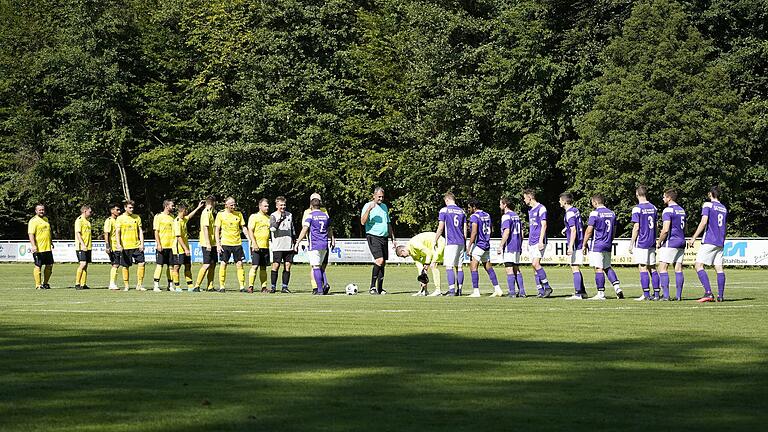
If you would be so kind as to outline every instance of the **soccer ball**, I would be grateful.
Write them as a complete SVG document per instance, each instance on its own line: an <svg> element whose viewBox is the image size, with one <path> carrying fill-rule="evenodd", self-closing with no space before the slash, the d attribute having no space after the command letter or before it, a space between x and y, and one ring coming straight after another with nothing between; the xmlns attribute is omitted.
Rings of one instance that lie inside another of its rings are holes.
<svg viewBox="0 0 768 432"><path fill-rule="evenodd" d="M358 294L359 289L357 285L353 283L349 283L351 284L346 285L345 290L347 295L354 295Z"/></svg>

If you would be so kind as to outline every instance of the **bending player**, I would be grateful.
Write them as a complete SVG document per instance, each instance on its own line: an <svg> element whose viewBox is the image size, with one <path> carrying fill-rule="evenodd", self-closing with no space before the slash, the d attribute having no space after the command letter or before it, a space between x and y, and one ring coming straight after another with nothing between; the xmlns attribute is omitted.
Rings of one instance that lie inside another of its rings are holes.
<svg viewBox="0 0 768 432"><path fill-rule="evenodd" d="M434 242L436 237L434 232L424 232L412 237L405 246L401 245L397 246L395 250L397 255L402 258L411 257L415 263L420 284L420 291L411 296L426 296L428 293L428 285L429 279L425 272L427 267L431 270L432 278L437 292L440 292L441 285L439 268L437 263L444 259L445 241L444 237L439 237L436 246Z"/></svg>
<svg viewBox="0 0 768 432"><path fill-rule="evenodd" d="M494 289L490 297L502 297L503 293L498 283L497 277L490 259L490 239L492 223L490 215L479 208L479 201L472 197L468 202L468 209L471 214L469 223L470 229L470 238L468 242L467 249L471 257L470 268L473 291L470 297L480 297L478 267L482 263L488 275Z"/></svg>

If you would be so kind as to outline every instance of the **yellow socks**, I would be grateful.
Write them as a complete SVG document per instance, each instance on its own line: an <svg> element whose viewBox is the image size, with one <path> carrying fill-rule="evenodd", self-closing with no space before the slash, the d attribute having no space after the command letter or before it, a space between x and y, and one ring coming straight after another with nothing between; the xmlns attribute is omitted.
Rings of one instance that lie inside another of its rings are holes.
<svg viewBox="0 0 768 432"><path fill-rule="evenodd" d="M145 273L145 266L143 265L139 265L137 269L137 282L138 286L142 286Z"/></svg>
<svg viewBox="0 0 768 432"><path fill-rule="evenodd" d="M254 286L255 281L256 277L256 266L251 266L250 270L249 271L249 286Z"/></svg>
<svg viewBox="0 0 768 432"><path fill-rule="evenodd" d="M239 285L242 290L245 286L245 273L244 268L241 266L237 268L237 274Z"/></svg>
<svg viewBox="0 0 768 432"><path fill-rule="evenodd" d="M202 283L206 276L206 270L210 270L211 269L201 268L198 272L198 273L195 285L197 287L201 287Z"/></svg>
<svg viewBox="0 0 768 432"><path fill-rule="evenodd" d="M80 285L83 286L87 285L87 267L80 272L81 273L80 278Z"/></svg>
<svg viewBox="0 0 768 432"><path fill-rule="evenodd" d="M33 272L33 276L36 288L41 286L42 285L41 278L41 269L38 267L34 267Z"/></svg>
<svg viewBox="0 0 768 432"><path fill-rule="evenodd" d="M155 281L159 281L162 273L162 268L164 267L160 265L156 265L153 275L154 282ZM170 276L169 279L170 281Z"/></svg>
<svg viewBox="0 0 768 432"><path fill-rule="evenodd" d="M129 287L129 269L126 267L122 267L121 270L122 270L122 274L124 285L126 289Z"/></svg>
<svg viewBox="0 0 768 432"><path fill-rule="evenodd" d="M116 280L118 268L116 267L111 267L110 274L110 285L116 285Z"/></svg>
<svg viewBox="0 0 768 432"><path fill-rule="evenodd" d="M185 281L188 288L191 288L192 286L193 281L192 276L192 271L191 266L186 266L185 264L184 271Z"/></svg>
<svg viewBox="0 0 768 432"><path fill-rule="evenodd" d="M76 271L76 279L75 284L77 285L81 285L81 279L83 270L79 267L78 267Z"/></svg>
<svg viewBox="0 0 768 432"><path fill-rule="evenodd" d="M208 282L208 286L209 290L213 285L215 276L215 267L211 266L208 270L207 278Z"/></svg>
<svg viewBox="0 0 768 432"><path fill-rule="evenodd" d="M261 267L259 271L259 277L261 284L262 288L265 288L267 285L267 272L266 265L265 267Z"/></svg>
<svg viewBox="0 0 768 432"><path fill-rule="evenodd" d="M47 265L44 270L43 277L43 284L48 284L52 273L52 267L51 265Z"/></svg>
<svg viewBox="0 0 768 432"><path fill-rule="evenodd" d="M226 279L226 265L221 265L219 269L219 288L223 288L225 287Z"/></svg>
<svg viewBox="0 0 768 432"><path fill-rule="evenodd" d="M441 286L440 273L439 268L435 267L433 268L432 269L432 279L437 290L439 291L441 290Z"/></svg>

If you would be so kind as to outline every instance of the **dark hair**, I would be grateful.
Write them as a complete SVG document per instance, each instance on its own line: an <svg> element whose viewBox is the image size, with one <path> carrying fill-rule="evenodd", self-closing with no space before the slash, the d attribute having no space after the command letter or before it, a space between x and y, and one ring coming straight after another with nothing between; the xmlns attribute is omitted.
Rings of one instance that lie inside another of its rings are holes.
<svg viewBox="0 0 768 432"><path fill-rule="evenodd" d="M529 195L533 198L535 199L536 197L536 190L532 188L527 188L523 190L523 195Z"/></svg>
<svg viewBox="0 0 768 432"><path fill-rule="evenodd" d="M572 204L574 200L573 197L573 195L569 192L562 192L559 197L567 204Z"/></svg>
<svg viewBox="0 0 768 432"><path fill-rule="evenodd" d="M604 199L603 195L598 193L599 194L595 194L590 198L599 204L604 204Z"/></svg>
<svg viewBox="0 0 768 432"><path fill-rule="evenodd" d="M214 195L210 195L206 197L205 201L208 203L212 204L216 202L216 197Z"/></svg>
<svg viewBox="0 0 768 432"><path fill-rule="evenodd" d="M322 204L320 199L315 198L310 201L310 205L313 209L318 208L322 205L320 204Z"/></svg>
<svg viewBox="0 0 768 432"><path fill-rule="evenodd" d="M648 188L644 185L638 185L636 189L636 194L641 197L647 197Z"/></svg>
<svg viewBox="0 0 768 432"><path fill-rule="evenodd" d="M278 196L275 198L275 202L287 202L286 198L283 196Z"/></svg>
<svg viewBox="0 0 768 432"><path fill-rule="evenodd" d="M85 204L81 206L81 212L84 212L86 210L91 209L91 206L87 204Z"/></svg>
<svg viewBox="0 0 768 432"><path fill-rule="evenodd" d="M170 205L175 203L174 202L174 201L170 199L165 199L162 204L163 209L164 209Z"/></svg>
<svg viewBox="0 0 768 432"><path fill-rule="evenodd" d="M182 211L187 211L188 208L186 204L181 203L176 206L178 211L184 210Z"/></svg>
<svg viewBox="0 0 768 432"><path fill-rule="evenodd" d="M500 202L504 204L506 208L511 208L511 200L506 196L501 196L499 200L500 200Z"/></svg>
<svg viewBox="0 0 768 432"><path fill-rule="evenodd" d="M712 196L713 198L717 199L720 197L721 191L719 185L715 185L710 188L709 192Z"/></svg>
<svg viewBox="0 0 768 432"><path fill-rule="evenodd" d="M111 210L111 209L118 208L118 209L122 206L118 203L111 203L108 208Z"/></svg>
<svg viewBox="0 0 768 432"><path fill-rule="evenodd" d="M672 188L669 188L664 191L664 195L668 197L673 201L676 201L678 196L678 193L676 189Z"/></svg>
<svg viewBox="0 0 768 432"><path fill-rule="evenodd" d="M478 199L476 198L469 198L467 202L467 206L473 208L480 208L480 203Z"/></svg>

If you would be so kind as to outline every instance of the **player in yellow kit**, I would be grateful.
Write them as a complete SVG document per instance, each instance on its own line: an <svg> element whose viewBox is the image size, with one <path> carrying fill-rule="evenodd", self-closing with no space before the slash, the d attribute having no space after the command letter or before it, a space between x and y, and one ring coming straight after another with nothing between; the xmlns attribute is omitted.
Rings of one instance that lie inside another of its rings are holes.
<svg viewBox="0 0 768 432"><path fill-rule="evenodd" d="M133 213L135 203L131 200L124 201L124 208L125 212L116 219L116 232L115 236L117 243L116 247L120 254L120 262L124 284L124 291L129 291L129 268L133 263L137 263L137 282L136 289L139 291L147 291L143 286L143 282L145 270L144 237L141 218L137 215Z"/></svg>
<svg viewBox="0 0 768 432"><path fill-rule="evenodd" d="M46 215L46 207L42 204L37 204L35 208L35 216L30 219L28 223L28 235L30 243L30 249L33 255L34 263L33 275L36 289L50 289L49 281L52 273L52 269L54 262L52 249L51 232L50 224ZM44 270L41 268L45 266Z"/></svg>
<svg viewBox="0 0 768 432"><path fill-rule="evenodd" d="M426 267L430 267L432 274L434 283L437 291L441 291L440 272L438 268L438 263L443 261L443 255L445 247L445 239L440 237L435 247L435 239L436 233L432 232L424 232L413 237L406 246L397 246L396 253L401 258L411 257L416 265L416 268L419 275L420 289L414 296L426 296L428 293L427 286L429 278L426 275Z"/></svg>
<svg viewBox="0 0 768 432"><path fill-rule="evenodd" d="M214 225L215 221L214 215L215 211L215 197L211 195L205 199L205 208L202 210L200 220L199 246L201 247L203 263L198 273L196 282L193 291L198 292L201 290L201 286L207 275L208 290L212 290L215 266L218 260L218 255L216 245Z"/></svg>
<svg viewBox="0 0 768 432"><path fill-rule="evenodd" d="M267 276L266 267L270 260L270 253L269 249L270 233L269 201L263 197L259 202L259 211L250 215L247 226L252 263L249 273L249 283L248 292L253 294L257 268L259 272L259 279L261 287L261 292L267 292Z"/></svg>
<svg viewBox="0 0 768 432"><path fill-rule="evenodd" d="M180 276L179 272L182 265L184 265L184 272L187 289L191 293L193 290L192 283L191 258L191 251L188 240L187 223L189 219L195 215L197 211L205 205L205 201L201 201L197 207L192 212L187 215L187 206L182 204L178 206L178 214L174 221L173 230L175 238L172 250L173 251L172 262L173 268L171 272L175 290L177 292L181 292L180 283Z"/></svg>
<svg viewBox="0 0 768 432"><path fill-rule="evenodd" d="M110 259L111 264L109 290L120 290L116 283L117 272L120 265L120 252L117 251L116 227L116 219L121 213L120 204L112 204L110 207L110 216L104 221L103 232L106 252Z"/></svg>
<svg viewBox="0 0 768 432"><path fill-rule="evenodd" d="M170 270L172 265L173 246L176 238L173 231L174 219L172 213L174 209L174 202L171 200L163 200L163 211L155 215L153 219L153 229L156 247L156 265L153 277L154 285L153 291L157 292L161 291L159 284L163 266L166 265L167 279L167 290L171 290L171 279Z"/></svg>
<svg viewBox="0 0 768 432"><path fill-rule="evenodd" d="M232 258L237 268L237 274L241 292L245 288L245 276L243 267L244 253L242 246L241 232L248 237L248 233L242 213L236 210L236 202L234 198L228 197L225 201L225 209L217 214L214 224L215 228L215 236L217 248L220 260L219 279L219 292L225 292L226 275L226 271L229 260Z"/></svg>
<svg viewBox="0 0 768 432"><path fill-rule="evenodd" d="M93 209L88 205L81 206L81 214L76 220L74 224L74 229L76 248L76 253L79 264L76 273L75 290L85 289L90 289L87 285L87 268L92 259L92 232L91 223L89 219Z"/></svg>

